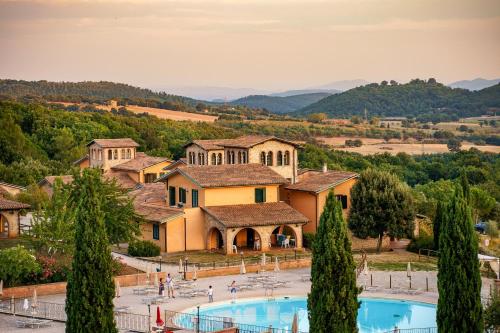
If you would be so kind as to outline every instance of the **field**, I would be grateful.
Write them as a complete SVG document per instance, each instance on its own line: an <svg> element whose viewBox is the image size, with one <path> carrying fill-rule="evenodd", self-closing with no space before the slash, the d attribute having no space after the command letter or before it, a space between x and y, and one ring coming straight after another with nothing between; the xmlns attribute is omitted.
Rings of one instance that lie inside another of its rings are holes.
<svg viewBox="0 0 500 333"><path fill-rule="evenodd" d="M377 143L375 144L365 144L361 147L335 148L333 149L359 153L363 155L368 155L387 152L394 155L403 152L411 155L428 154L445 153L449 152L446 144L426 144L424 145L416 143ZM464 143L461 148L463 150L467 150L473 147L485 152L500 153L500 146L495 146L489 145L479 146L469 143Z"/></svg>
<svg viewBox="0 0 500 333"><path fill-rule="evenodd" d="M144 107L133 105L129 105L125 108L129 111L138 114L146 113L157 117L161 119L167 119L179 121L192 121L211 122L215 122L219 117L215 116L201 114L178 111L163 109L156 108ZM96 108L107 111L111 111L111 107L107 105L96 105ZM65 106L74 105L78 103L52 102L54 103L61 104ZM79 106L83 106L83 104L78 104Z"/></svg>

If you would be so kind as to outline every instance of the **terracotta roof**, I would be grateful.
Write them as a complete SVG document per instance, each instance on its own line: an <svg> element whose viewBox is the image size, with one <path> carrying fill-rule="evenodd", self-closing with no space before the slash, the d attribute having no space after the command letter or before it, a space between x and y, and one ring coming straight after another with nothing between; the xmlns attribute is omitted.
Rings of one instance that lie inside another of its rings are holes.
<svg viewBox="0 0 500 333"><path fill-rule="evenodd" d="M131 178L130 178L126 172L115 171L111 169L107 170L103 173L103 177L109 180L114 179L116 180L117 184L121 187L125 189L131 189L135 188L138 184L138 182L137 182Z"/></svg>
<svg viewBox="0 0 500 333"><path fill-rule="evenodd" d="M140 145L133 140L134 139L128 138L121 138L119 139L95 139L88 143L87 146L89 146L94 143L98 145L103 148L122 148L133 147L137 147Z"/></svg>
<svg viewBox="0 0 500 333"><path fill-rule="evenodd" d="M180 158L180 159L175 161L171 164L163 168L163 170L172 170L179 167L179 168L186 167L187 163L185 158Z"/></svg>
<svg viewBox="0 0 500 333"><path fill-rule="evenodd" d="M27 188L19 185L13 184L2 182L0 180L0 186L4 186L13 188L18 189L23 191Z"/></svg>
<svg viewBox="0 0 500 333"><path fill-rule="evenodd" d="M84 161L89 159L89 155L87 153L86 155L77 160L73 162L73 165L75 165L79 164Z"/></svg>
<svg viewBox="0 0 500 333"><path fill-rule="evenodd" d="M143 153L138 152L135 158L123 163L113 166L112 169L132 171L138 172L156 164L164 162L171 161L167 158L163 157L157 157L149 156Z"/></svg>
<svg viewBox="0 0 500 333"><path fill-rule="evenodd" d="M303 215L284 202L275 202L273 203L263 203L240 205L214 206L206 207L202 208L206 213L218 221L226 227L246 227L271 225L294 224L305 224L309 220Z"/></svg>
<svg viewBox="0 0 500 333"><path fill-rule="evenodd" d="M42 185L45 183L47 183L52 186L54 184L55 180L59 178L60 179L62 180L63 184L68 184L73 182L73 176L71 175L63 175L61 176L47 176L39 182L38 181L38 185Z"/></svg>
<svg viewBox="0 0 500 333"><path fill-rule="evenodd" d="M129 192L129 195L133 198L133 202L136 213L142 216L149 221L163 223L173 218L183 215L183 209L166 207L165 196L165 186L160 183L154 183L152 184L144 184L139 189Z"/></svg>
<svg viewBox="0 0 500 333"><path fill-rule="evenodd" d="M158 180L161 181L168 179L171 175L179 173L191 180L199 186L207 188L214 187L244 186L278 184L286 184L288 181L269 167L258 164L225 164L221 165L187 166L188 167L178 168L165 175Z"/></svg>
<svg viewBox="0 0 500 333"><path fill-rule="evenodd" d="M27 209L31 207L30 205L23 203L6 199L0 198L0 210L12 210Z"/></svg>
<svg viewBox="0 0 500 333"><path fill-rule="evenodd" d="M291 141L286 140L273 136L269 136L249 135L233 139L199 140L195 140L185 146L189 146L191 144L195 144L201 147L206 150L213 150L224 149L224 147L246 148L250 148L258 144L271 140L275 140L289 144L298 147L299 145Z"/></svg>
<svg viewBox="0 0 500 333"><path fill-rule="evenodd" d="M312 192L318 193L327 190L344 182L348 180L353 178L357 178L359 175L353 172L339 171L329 171L325 172L319 172L318 174L312 175L294 184L288 185L285 189Z"/></svg>

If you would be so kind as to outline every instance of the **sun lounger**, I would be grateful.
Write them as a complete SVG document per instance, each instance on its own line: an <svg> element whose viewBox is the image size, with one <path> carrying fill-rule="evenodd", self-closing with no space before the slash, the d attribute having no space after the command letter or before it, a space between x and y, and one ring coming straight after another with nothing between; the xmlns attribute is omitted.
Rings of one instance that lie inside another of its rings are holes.
<svg viewBox="0 0 500 333"><path fill-rule="evenodd" d="M118 306L120 307L115 307L114 310L115 313L127 313L129 311L130 307L128 306Z"/></svg>
<svg viewBox="0 0 500 333"><path fill-rule="evenodd" d="M305 282L309 282L311 279L311 275L309 274L303 274L305 275L301 275L301 281Z"/></svg>

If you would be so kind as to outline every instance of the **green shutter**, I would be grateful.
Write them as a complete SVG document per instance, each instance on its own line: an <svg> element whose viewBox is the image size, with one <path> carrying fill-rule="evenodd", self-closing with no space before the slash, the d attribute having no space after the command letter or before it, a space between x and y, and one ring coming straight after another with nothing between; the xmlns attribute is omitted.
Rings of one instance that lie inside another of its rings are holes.
<svg viewBox="0 0 500 333"><path fill-rule="evenodd" d="M175 187L171 186L169 188L169 202L170 206L175 206L176 204L176 191Z"/></svg>
<svg viewBox="0 0 500 333"><path fill-rule="evenodd" d="M192 190L192 207L198 207L199 203L198 202L198 190Z"/></svg>
<svg viewBox="0 0 500 333"><path fill-rule="evenodd" d="M266 202L266 195L265 188L256 188L255 191L255 202L257 203L261 203Z"/></svg>

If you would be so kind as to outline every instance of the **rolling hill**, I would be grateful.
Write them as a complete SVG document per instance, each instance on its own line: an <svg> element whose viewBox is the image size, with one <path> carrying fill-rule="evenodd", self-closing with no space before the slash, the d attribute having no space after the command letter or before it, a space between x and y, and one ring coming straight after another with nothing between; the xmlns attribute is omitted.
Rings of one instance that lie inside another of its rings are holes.
<svg viewBox="0 0 500 333"><path fill-rule="evenodd" d="M493 86L499 83L500 83L500 79L495 79L489 80L481 78L475 78L477 79L469 80L464 80L455 82L448 84L449 87L454 88L459 88L471 90L479 90Z"/></svg>
<svg viewBox="0 0 500 333"><path fill-rule="evenodd" d="M500 85L498 85L474 92L463 89L453 89L431 79L427 81L417 79L405 84L389 84L385 81L381 84L374 83L324 98L293 113L298 116L302 116L312 113L324 112L333 118L344 118L356 115L363 116L366 108L370 116L398 116L415 117L421 120L448 120L457 119L461 117L478 116L485 113L491 108L500 108Z"/></svg>
<svg viewBox="0 0 500 333"><path fill-rule="evenodd" d="M267 109L269 111L275 113L289 113L316 102L326 97L330 96L330 93L321 92L319 93L302 94L283 97L260 95L252 95L232 101L230 104L235 105L241 105L253 108Z"/></svg>

